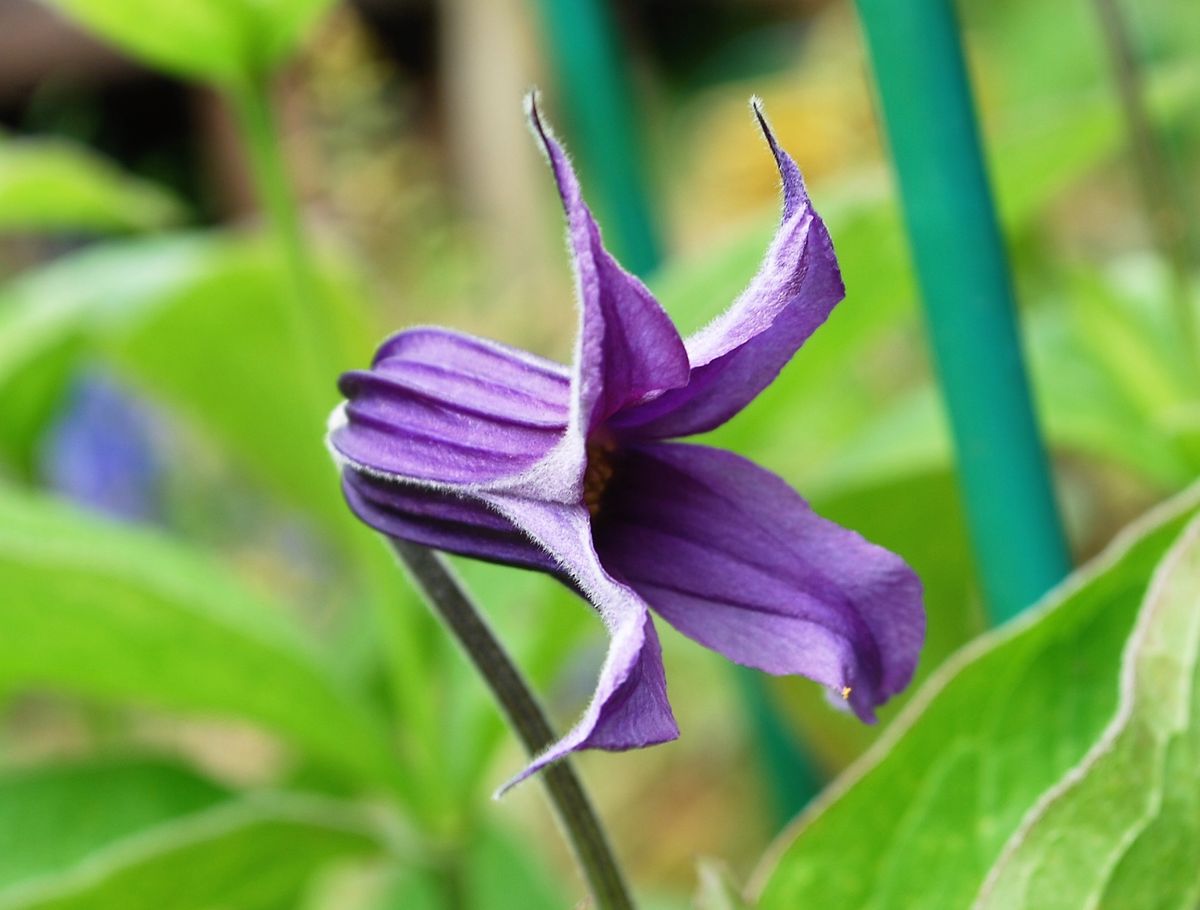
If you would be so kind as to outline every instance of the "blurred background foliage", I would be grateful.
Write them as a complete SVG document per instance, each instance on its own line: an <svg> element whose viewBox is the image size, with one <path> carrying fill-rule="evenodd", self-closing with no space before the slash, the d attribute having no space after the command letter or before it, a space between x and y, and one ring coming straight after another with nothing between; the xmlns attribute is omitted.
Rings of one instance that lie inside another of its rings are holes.
<svg viewBox="0 0 1200 910"><path fill-rule="evenodd" d="M520 114L523 91L538 84L589 188L597 180L547 42L548 2L449 0L176 0L6 0L0 7L0 907L493 908L567 907L580 887L533 785L493 806L486 796L522 759L480 687L374 537L345 510L321 435L338 371L363 364L382 335L408 323L440 322L566 360L575 323L557 199ZM784 475L826 515L906 556L926 581L930 622L922 679L985 626L894 191L881 146L853 5L842 0L623 0L606 6L634 103L629 112L663 261L647 278L685 331L722 311L753 275L777 219L777 174L745 105L758 93L829 223L848 286L848 298L767 393L713 437ZM1092 0L959 3L997 197L1018 289L1034 385L1076 556L1091 557L1136 513L1184 487L1200 466L1200 365L1176 317L1196 304L1200 167L1200 7L1188 0L1125 5L1153 127L1164 151L1176 243L1163 245L1158 203L1141 185L1103 31ZM663 630L681 741L641 753L581 756L579 763L648 907L688 906L697 855L720 855L743 881L779 827L728 666ZM597 622L551 580L462 562L459 568L561 724L585 701L604 649ZM904 697L871 729L836 711L804 680L772 680L771 696L829 779L886 729ZM288 234L283 171L294 186L310 244ZM1133 613L1098 652L1109 681ZM591 192L603 225L614 204ZM1087 715L1099 729L1112 698Z"/></svg>

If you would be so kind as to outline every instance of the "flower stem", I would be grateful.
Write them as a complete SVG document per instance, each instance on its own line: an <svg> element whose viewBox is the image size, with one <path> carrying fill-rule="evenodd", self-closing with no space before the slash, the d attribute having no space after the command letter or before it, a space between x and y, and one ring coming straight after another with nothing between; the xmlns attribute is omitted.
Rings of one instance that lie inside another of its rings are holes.
<svg viewBox="0 0 1200 910"><path fill-rule="evenodd" d="M330 358L330 348L321 340L332 341L336 336L329 332L321 295L321 283L305 241L303 226L281 148L272 107L269 81L264 75L233 88L227 96L233 107L250 160L255 187L282 256L293 305L286 308L297 354L304 359L304 375L314 380L310 393L314 396L314 405L327 397L315 383L316 377L330 376L334 371Z"/></svg>
<svg viewBox="0 0 1200 910"><path fill-rule="evenodd" d="M548 721L521 674L443 559L425 547L392 539L392 545L413 579L467 654L491 690L530 754L538 754L556 739ZM566 760L542 770L541 779L554 806L564 832L571 845L599 910L630 910L634 907L622 874L598 818L574 770Z"/></svg>

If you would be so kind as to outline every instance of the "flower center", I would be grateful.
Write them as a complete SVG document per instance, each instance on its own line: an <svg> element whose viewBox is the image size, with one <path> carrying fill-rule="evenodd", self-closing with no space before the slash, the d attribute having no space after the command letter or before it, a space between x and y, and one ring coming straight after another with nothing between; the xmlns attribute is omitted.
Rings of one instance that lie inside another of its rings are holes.
<svg viewBox="0 0 1200 910"><path fill-rule="evenodd" d="M614 474L613 455L615 448L610 442L589 442L587 446L587 465L584 478L583 491L583 500L591 516L595 518L600 511L606 489Z"/></svg>

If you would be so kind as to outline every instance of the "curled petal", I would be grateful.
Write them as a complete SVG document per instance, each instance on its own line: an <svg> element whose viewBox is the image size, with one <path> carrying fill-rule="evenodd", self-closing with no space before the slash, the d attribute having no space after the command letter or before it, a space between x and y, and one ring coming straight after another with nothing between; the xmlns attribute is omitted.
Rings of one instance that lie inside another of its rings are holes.
<svg viewBox="0 0 1200 910"><path fill-rule="evenodd" d="M343 491L350 508L364 523L390 537L473 558L552 573L558 572L555 562L509 521L484 503L457 493L389 480L347 469L343 475Z"/></svg>
<svg viewBox="0 0 1200 910"><path fill-rule="evenodd" d="M328 441L340 459L362 472L433 483L445 487L473 488L523 473L544 458L564 435L568 418L570 383L566 370L559 365L495 343L440 329L421 328L399 333L382 346L370 371L347 372L338 385L348 401L335 416Z"/></svg>
<svg viewBox="0 0 1200 910"><path fill-rule="evenodd" d="M784 197L781 224L758 274L747 289L722 316L685 341L691 367L689 383L642 405L629 408L612 420L613 427L640 438L664 438L686 436L715 428L741 410L768 385L844 296L844 288L829 234L811 204L797 165L778 145L756 100L753 109L779 167Z"/></svg>
<svg viewBox="0 0 1200 910"><path fill-rule="evenodd" d="M534 94L529 97L527 105L530 123L549 160L566 215L581 314L575 361L573 422L585 436L619 410L646 400L665 390L680 387L688 381L689 369L688 355L672 321L642 282L622 269L603 246L598 226L583 198L578 181L566 154L541 120Z"/></svg>
<svg viewBox="0 0 1200 910"><path fill-rule="evenodd" d="M545 503L487 494L490 504L548 552L564 575L568 576L599 612L612 638L593 696L583 714L569 732L539 755L519 774L502 786L501 793L568 754L583 749L625 750L657 744L677 738L679 732L667 699L665 675L658 638L644 602L634 591L612 579L600 564L591 540L590 518L585 508Z"/></svg>
<svg viewBox="0 0 1200 910"><path fill-rule="evenodd" d="M775 674L801 674L847 695L851 706L863 720L874 720L874 710L910 681L925 634L920 580L899 557L818 516L783 480L733 453L695 445L652 443L633 448L618 465L596 523L595 543L605 568L640 594L656 612L689 637L739 663Z"/></svg>

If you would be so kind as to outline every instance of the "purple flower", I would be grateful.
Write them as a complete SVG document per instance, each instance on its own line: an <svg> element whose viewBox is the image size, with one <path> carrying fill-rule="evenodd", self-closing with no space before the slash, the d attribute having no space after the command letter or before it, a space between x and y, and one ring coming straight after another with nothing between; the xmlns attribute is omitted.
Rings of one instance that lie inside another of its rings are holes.
<svg viewBox="0 0 1200 910"><path fill-rule="evenodd" d="M731 452L671 440L714 429L736 414L764 389L845 294L829 235L811 205L796 164L778 146L756 100L752 106L783 178L783 221L753 282L721 317L685 341L650 292L607 253L570 163L529 98L529 121L547 156L565 209L580 309L580 327L572 369L494 342L432 327L407 329L384 342L369 370L346 373L339 384L348 401L331 418L330 445L343 468L343 487L350 506L363 521L387 535L463 555L553 573L579 590L598 611L612 637L593 698L576 725L508 785L579 749L633 749L672 740L679 734L668 700L661 651L650 608L685 635L741 664L776 674L802 674L826 686L864 720L873 721L875 708L907 686L925 633L920 581L899 557L820 517L780 478Z"/></svg>
<svg viewBox="0 0 1200 910"><path fill-rule="evenodd" d="M116 518L138 522L153 522L162 519L161 489L164 467L155 418L145 405L105 374L88 371L73 382L64 412L50 429L41 456L41 468L48 486L81 505Z"/></svg>

